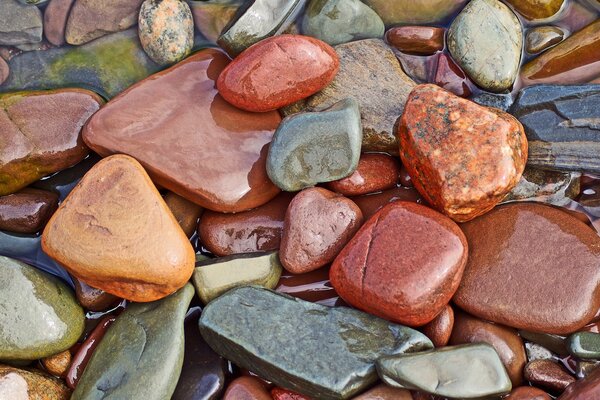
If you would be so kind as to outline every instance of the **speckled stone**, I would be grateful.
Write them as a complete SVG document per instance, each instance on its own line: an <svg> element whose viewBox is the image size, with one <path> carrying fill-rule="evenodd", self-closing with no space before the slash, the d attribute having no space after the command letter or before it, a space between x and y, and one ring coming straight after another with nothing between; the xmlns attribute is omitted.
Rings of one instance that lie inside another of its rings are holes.
<svg viewBox="0 0 600 400"><path fill-rule="evenodd" d="M508 7L498 0L473 0L467 4L451 25L447 36L448 48L453 58L472 79L481 87L492 92L500 92L511 88L519 71L523 40L521 23L517 17Z"/></svg>
<svg viewBox="0 0 600 400"><path fill-rule="evenodd" d="M212 43L216 43L222 31L231 21L239 8L244 2L244 0L209 0L207 1L192 1L188 2L193 16L195 28L206 38Z"/></svg>
<svg viewBox="0 0 600 400"><path fill-rule="evenodd" d="M525 366L524 373L525 379L536 386L544 388L553 392L560 392L564 391L566 387L576 381L575 377L569 374L563 367L553 360L536 360L530 362Z"/></svg>
<svg viewBox="0 0 600 400"><path fill-rule="evenodd" d="M343 307L332 308L299 300L261 288L253 287L242 287L228 292L211 303L204 309L200 321L200 331L210 346L220 354L243 368L250 368L260 376L280 386L314 398L329 400L349 397L365 389L376 381L374 360L381 355L418 351L431 348L431 342L423 335L411 329L390 323L359 311ZM336 368L330 368L331 360L336 360ZM258 335L255 333L269 331L269 335Z"/></svg>
<svg viewBox="0 0 600 400"><path fill-rule="evenodd" d="M29 371L8 366L0 365L0 398L8 400L70 400L70 391L61 380L55 378L36 370Z"/></svg>
<svg viewBox="0 0 600 400"><path fill-rule="evenodd" d="M69 349L64 351L45 358L41 359L41 362L44 368L51 374L55 376L61 377L65 376L71 364L71 353Z"/></svg>
<svg viewBox="0 0 600 400"><path fill-rule="evenodd" d="M42 38L43 23L41 11L35 5L25 5L16 0L2 0L0 3L0 34L0 45L16 45L41 42Z"/></svg>
<svg viewBox="0 0 600 400"><path fill-rule="evenodd" d="M570 336L569 336L567 344L570 354L580 359L600 359L600 334L589 332L578 332Z"/></svg>
<svg viewBox="0 0 600 400"><path fill-rule="evenodd" d="M420 24L438 23L442 22L459 10L465 4L466 0L426 0L404 1L376 0L365 0L364 2L378 13L382 18L386 25L397 25Z"/></svg>
<svg viewBox="0 0 600 400"><path fill-rule="evenodd" d="M508 112L510 108L513 103L513 99L510 93L506 93L502 94L496 93L482 92L470 98L470 100L474 102L483 106L491 107L499 109L503 111Z"/></svg>
<svg viewBox="0 0 600 400"><path fill-rule="evenodd" d="M526 51L531 54L537 54L559 43L563 40L565 33L559 27L553 26L540 26L529 29L527 32L525 41Z"/></svg>
<svg viewBox="0 0 600 400"><path fill-rule="evenodd" d="M10 73L10 68L7 62L2 58L0 58L0 85L1 85L5 82L8 77Z"/></svg>
<svg viewBox="0 0 600 400"><path fill-rule="evenodd" d="M507 0L507 2L515 8L517 12L518 12L529 20L534 20L550 18L560 10L565 0Z"/></svg>
<svg viewBox="0 0 600 400"><path fill-rule="evenodd" d="M432 342L436 348L446 346L450 339L453 329L455 318L455 313L450 305L446 305L438 315L430 322L422 327L421 330Z"/></svg>
<svg viewBox="0 0 600 400"><path fill-rule="evenodd" d="M300 394L292 391L276 387L271 390L271 392L272 400L311 400L311 399Z"/></svg>

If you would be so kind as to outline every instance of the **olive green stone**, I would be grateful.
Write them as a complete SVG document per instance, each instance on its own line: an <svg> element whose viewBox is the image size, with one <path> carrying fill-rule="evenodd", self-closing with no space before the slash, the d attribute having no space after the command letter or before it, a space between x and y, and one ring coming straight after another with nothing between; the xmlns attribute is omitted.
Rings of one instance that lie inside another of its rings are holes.
<svg viewBox="0 0 600 400"><path fill-rule="evenodd" d="M374 38L380 38L384 35L385 27L382 20L374 11L359 0L312 0L306 10L302 23L302 30L303 34L317 38L326 42L331 45L335 45L359 39Z"/></svg>
<svg viewBox="0 0 600 400"><path fill-rule="evenodd" d="M580 193L580 181L581 173L575 172L568 172L550 171L527 167L516 187L504 198L503 202L525 200L532 200L544 202L555 205L566 205Z"/></svg>
<svg viewBox="0 0 600 400"><path fill-rule="evenodd" d="M77 302L73 292L68 286L58 279L24 263L5 257L0 257L0 360L33 360L49 356L70 348L82 335L84 328L84 312Z"/></svg>
<svg viewBox="0 0 600 400"><path fill-rule="evenodd" d="M205 260L197 263L192 277L192 281L201 300L206 304L229 290L239 286L256 285L272 289L276 286L283 270L276 251L268 253L256 253L236 255Z"/></svg>
<svg viewBox="0 0 600 400"><path fill-rule="evenodd" d="M377 370L380 377L386 384L397 387L423 391L440 396L453 398L470 399L503 394L510 392L512 385L509 377L498 355L493 347L487 344L480 343L455 346L450 346L419 353L383 357L377 360Z"/></svg>
<svg viewBox="0 0 600 400"><path fill-rule="evenodd" d="M570 354L581 359L600 359L600 334L589 332L577 332L568 337L567 342L567 346Z"/></svg>
<svg viewBox="0 0 600 400"><path fill-rule="evenodd" d="M391 323L360 311L344 307L332 308L308 302L258 287L240 287L232 290L209 303L203 311L199 324L202 336L215 351L239 366L250 370L277 385L316 399L346 399L366 389L377 380L374 362L379 356L430 349L433 345L424 335L410 328Z"/></svg>
<svg viewBox="0 0 600 400"><path fill-rule="evenodd" d="M362 0L369 6L376 11L387 25L431 24L443 22L452 17L454 13L460 10L467 0Z"/></svg>
<svg viewBox="0 0 600 400"><path fill-rule="evenodd" d="M131 303L110 327L94 352L72 396L71 400L92 399L132 399L155 400L169 399L174 392L182 367L184 351L184 319L194 292L193 286L189 283L174 294L157 301L146 303Z"/></svg>
<svg viewBox="0 0 600 400"><path fill-rule="evenodd" d="M530 29L527 33L525 41L526 45L526 51L531 54L536 54L545 50L561 42L564 37L564 33L560 28L553 26L541 26Z"/></svg>
<svg viewBox="0 0 600 400"><path fill-rule="evenodd" d="M561 356L567 356L569 351L565 342L565 337L553 334L539 333L520 330L519 335L524 339L542 346L552 352L557 354Z"/></svg>

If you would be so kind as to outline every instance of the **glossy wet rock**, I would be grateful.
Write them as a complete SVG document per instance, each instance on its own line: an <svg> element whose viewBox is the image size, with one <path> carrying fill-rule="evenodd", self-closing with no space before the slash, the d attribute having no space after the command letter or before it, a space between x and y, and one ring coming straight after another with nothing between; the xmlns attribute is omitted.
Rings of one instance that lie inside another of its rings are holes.
<svg viewBox="0 0 600 400"><path fill-rule="evenodd" d="M44 20L43 25L44 35L50 43L56 46L62 46L65 42L65 32L68 15L75 0L50 0L44 12Z"/></svg>
<svg viewBox="0 0 600 400"><path fill-rule="evenodd" d="M259 112L273 111L307 97L319 91L329 84L336 75L339 65L338 56L332 47L322 41L304 36L286 34L263 40L234 59L221 73L217 82L217 88L225 100L237 107L248 111Z"/></svg>
<svg viewBox="0 0 600 400"><path fill-rule="evenodd" d="M310 188L302 191L295 196L287 209L280 249L280 256L281 262L285 269L293 273L302 273L309 272L332 262L337 255L360 227L363 221L362 213L356 204L350 200L338 194L322 188Z"/></svg>
<svg viewBox="0 0 600 400"><path fill-rule="evenodd" d="M193 16L195 26L202 34L206 38L213 43L216 43L220 34L223 30L233 18L239 8L244 2L244 0L209 0L207 1L192 1L188 2Z"/></svg>
<svg viewBox="0 0 600 400"><path fill-rule="evenodd" d="M296 114L286 117L281 123L276 132L270 145L266 166L269 177L278 187L285 191L297 191L314 185L318 183L328 182L347 177L356 170L359 160L361 148L362 132L359 107L356 101L351 98L347 98L320 112L309 112Z"/></svg>
<svg viewBox="0 0 600 400"><path fill-rule="evenodd" d="M260 380L249 376L243 376L236 379L230 383L224 395L223 400L272 400L270 393Z"/></svg>
<svg viewBox="0 0 600 400"><path fill-rule="evenodd" d="M568 337L568 345L569 351L572 355L581 359L600 359L600 334L589 332L578 332Z"/></svg>
<svg viewBox="0 0 600 400"><path fill-rule="evenodd" d="M410 95L403 115L398 125L398 135L400 143L400 155L414 185L424 198L437 209L457 221L464 222L483 214L493 208L517 183L524 169L527 158L527 141L521 125L514 117L499 110L480 106L470 101L462 99L434 85L419 85ZM465 152L469 148L476 148L478 152Z"/></svg>
<svg viewBox="0 0 600 400"><path fill-rule="evenodd" d="M549 351L563 357L568 355L568 350L566 344L565 337L559 335L528 331L524 330L520 330L519 334L523 339L527 341L541 346L548 351Z"/></svg>
<svg viewBox="0 0 600 400"><path fill-rule="evenodd" d="M438 315L430 322L422 327L421 331L430 339L436 348L439 347L446 346L452 333L455 319L455 313L450 305L446 305Z"/></svg>
<svg viewBox="0 0 600 400"><path fill-rule="evenodd" d="M387 190L377 193L353 197L352 200L358 205L362 212L365 221L387 204L397 201L405 201L419 203L424 203L418 192L413 188L401 187L397 187L392 189Z"/></svg>
<svg viewBox="0 0 600 400"><path fill-rule="evenodd" d="M90 119L83 133L84 139L93 150L104 156L115 153L126 153L138 159L158 184L204 207L220 212L239 212L262 205L274 197L279 191L266 176L265 163L269 142L281 119L276 112L260 114L250 113L232 107L220 97L214 85L219 74L230 60L222 53L213 49L205 49L170 68L131 87L111 101ZM131 121L143 119L145 123L132 125ZM165 107L172 111L165 115ZM156 96L157 91L163 95Z"/></svg>
<svg viewBox="0 0 600 400"><path fill-rule="evenodd" d="M566 205L573 199L579 195L581 186L580 181L581 174L577 172L568 172L552 171L533 168L526 168L517 186L504 198L503 202L509 201L524 200L536 198L536 201L542 201L550 204L559 205Z"/></svg>
<svg viewBox="0 0 600 400"><path fill-rule="evenodd" d="M192 15L189 5L181 0L145 0L141 6L138 19L138 29L141 45L150 58L157 63L163 65L171 64L179 61L186 57L192 49L194 40L194 24Z"/></svg>
<svg viewBox="0 0 600 400"><path fill-rule="evenodd" d="M470 100L476 103L484 106L496 108L506 112L508 112L510 108L513 103L513 99L510 93L505 93L501 94L497 93L481 92L476 95L471 97Z"/></svg>
<svg viewBox="0 0 600 400"><path fill-rule="evenodd" d="M498 0L473 0L467 4L451 25L447 36L448 48L453 58L471 78L484 89L494 92L500 92L511 88L519 70L521 54L523 44L522 27L517 17L508 7Z"/></svg>
<svg viewBox="0 0 600 400"><path fill-rule="evenodd" d="M174 193L170 192L164 197L164 200L178 222L180 226L185 233L187 237L191 237L196 229L199 217L201 216L203 209L196 204Z"/></svg>
<svg viewBox="0 0 600 400"><path fill-rule="evenodd" d="M442 22L459 10L465 4L465 0L420 0L408 2L400 1L378 0L365 0L364 2L376 11L383 19L386 25L407 24L422 24Z"/></svg>
<svg viewBox="0 0 600 400"><path fill-rule="evenodd" d="M309 2L305 11L302 23L302 33L319 39L331 45L335 45L361 39L374 38L382 38L385 28L383 22L378 14L359 0L317 0Z"/></svg>
<svg viewBox="0 0 600 400"><path fill-rule="evenodd" d="M541 26L530 29L527 33L525 41L526 51L531 54L537 54L559 43L563 40L565 34L560 28L553 26Z"/></svg>
<svg viewBox="0 0 600 400"><path fill-rule="evenodd" d="M510 394L505 400L551 400L550 396L542 390L537 388L526 386L521 386L523 387L518 387L512 390Z"/></svg>
<svg viewBox="0 0 600 400"><path fill-rule="evenodd" d="M594 230L572 215L553 207L534 203L516 203L499 207L484 215L461 226L469 243L470 253L461 284L453 299L457 305L471 314L487 320L526 330L558 334L572 333L590 322L600 307L600 299L597 295L600 284L600 272L596 267L600 259L600 239ZM547 302L551 298L557 304L561 304L560 313Z"/></svg>
<svg viewBox="0 0 600 400"><path fill-rule="evenodd" d="M17 45L31 43L36 43L42 41L42 32L43 28L42 15L41 11L35 6L22 4L16 0L2 0L0 3L0 14L2 17L0 20L0 45Z"/></svg>
<svg viewBox="0 0 600 400"><path fill-rule="evenodd" d="M4 365L0 365L0 397L5 399L16 400L40 399L47 400L68 400L70 397L70 391L60 380L38 371L33 370L31 371L20 369Z"/></svg>
<svg viewBox="0 0 600 400"><path fill-rule="evenodd" d="M45 369L51 374L55 376L64 377L69 368L71 363L71 354L69 349L64 351L42 359L41 362Z"/></svg>
<svg viewBox="0 0 600 400"><path fill-rule="evenodd" d="M275 250L279 249L285 215L288 206L294 195L290 193L282 192L269 202L252 210L233 214L220 213L208 210L203 213L198 226L198 235L201 242L210 252L218 256L224 256L233 254Z"/></svg>
<svg viewBox="0 0 600 400"><path fill-rule="evenodd" d="M26 188L18 192L8 195L0 197L0 230L21 233L35 233L41 230L58 206L58 195L52 192L28 188Z"/></svg>
<svg viewBox="0 0 600 400"><path fill-rule="evenodd" d="M0 324L0 360L33 360L55 354L67 349L77 341L83 332L84 326L84 316L83 311L77 303L74 295L68 286L58 279L35 268L15 260L5 257L0 257L0 278L3 288L0 292Z"/></svg>
<svg viewBox="0 0 600 400"><path fill-rule="evenodd" d="M560 84L567 85L588 82L600 75L600 54L596 50L600 42L600 21L596 21L573 34L556 46L524 65L521 70L521 77L525 85L540 84Z"/></svg>
<svg viewBox="0 0 600 400"><path fill-rule="evenodd" d="M529 154L528 161L529 165L541 168L569 171L577 171L600 172L600 159L596 156L600 150L600 142L598 138L596 120L600 115L600 85L581 85L573 86L551 85L537 85L521 90L510 111L522 123L529 142Z"/></svg>
<svg viewBox="0 0 600 400"><path fill-rule="evenodd" d="M384 384L380 384L356 397L353 398L353 400L413 400L413 397L409 391L405 389L396 388L388 386Z"/></svg>
<svg viewBox="0 0 600 400"><path fill-rule="evenodd" d="M443 53L439 55L437 64L435 68L435 73L432 74L433 82L438 86L451 92L460 97L469 97L472 91L471 88L473 84L462 69L447 55Z"/></svg>
<svg viewBox="0 0 600 400"><path fill-rule="evenodd" d="M568 386L577 380L567 372L556 362L549 360L537 360L529 362L525 367L524 372L524 378L533 384L551 391L560 393Z"/></svg>
<svg viewBox="0 0 600 400"><path fill-rule="evenodd" d="M271 395L273 400L310 400L309 398L302 395L298 393L288 390L276 387L271 390Z"/></svg>
<svg viewBox="0 0 600 400"><path fill-rule="evenodd" d="M108 34L125 30L134 25L137 21L138 13L143 0L107 0L100 2L92 0L75 0L69 15L66 27L66 42L73 45L81 45Z"/></svg>
<svg viewBox="0 0 600 400"><path fill-rule="evenodd" d="M230 290L236 287L250 285L256 285L272 289L277 285L282 272L282 268L277 251L268 253L254 253L228 256L197 262L192 281L201 300L206 304Z"/></svg>
<svg viewBox="0 0 600 400"><path fill-rule="evenodd" d="M459 346L451 346L419 353L384 357L377 360L377 371L382 380L387 384L393 386L425 391L436 395L457 398L477 398L508 393L511 389L511 383L502 363L492 346L485 344L470 344Z"/></svg>
<svg viewBox="0 0 600 400"><path fill-rule="evenodd" d="M397 141L393 133L393 128L397 118L401 115L404 108L404 103L415 84L403 71L399 62L390 47L379 39L367 39L334 46L340 60L340 68L332 83L315 95L284 110L285 115L301 111L317 111L333 105L341 100L352 97L358 102L361 115L363 131L363 142L362 151L380 151L395 152L397 147Z"/></svg>
<svg viewBox="0 0 600 400"><path fill-rule="evenodd" d="M487 322L473 317L465 313L460 312L455 315L454 327L449 342L452 345L457 345L471 343L486 343L494 347L502 362L508 374L513 386L519 386L523 380L523 369L527 361L523 340L519 336L516 330L500 325Z"/></svg>
<svg viewBox="0 0 600 400"><path fill-rule="evenodd" d="M329 189L345 196L357 196L381 191L394 188L399 181L400 169L400 164L397 159L386 154L382 153L367 153L361 155L356 170L349 176L345 178L327 183L325 186Z"/></svg>
<svg viewBox="0 0 600 400"><path fill-rule="evenodd" d="M329 306L339 305L343 303L339 298L337 292L333 288L329 279L329 270L331 269L327 266L304 274L293 274L284 270L275 290L306 301Z"/></svg>
<svg viewBox="0 0 600 400"><path fill-rule="evenodd" d="M561 400L586 400L595 398L600 396L600 369L597 369L584 379L578 381L570 385L559 398Z"/></svg>
<svg viewBox="0 0 600 400"><path fill-rule="evenodd" d="M280 34L288 28L293 22L304 6L305 2L301 0L257 0L246 3L236 14L236 15L229 25L224 28L218 40L218 44L232 57L235 57L249 47L258 42L272 36Z"/></svg>
<svg viewBox="0 0 600 400"><path fill-rule="evenodd" d="M277 385L314 398L325 399L348 398L364 389L376 381L374 362L379 355L416 351L431 348L431 343L421 334L408 328L392 324L361 312L343 307L331 308L299 300L256 287L246 287L232 290L209 304L204 310L200 320L200 330L204 338L215 351L242 367L250 368L260 376L273 382ZM328 368L332 359L336 359L336 369ZM261 335L255 333L269 329L270 335Z"/></svg>
<svg viewBox="0 0 600 400"><path fill-rule="evenodd" d="M74 278L75 293L78 301L84 309L91 311L105 311L120 301L118 297L99 289L94 288L88 285L84 282L76 278Z"/></svg>
<svg viewBox="0 0 600 400"><path fill-rule="evenodd" d="M456 224L448 218L424 206L406 202L394 202L384 207L367 221L339 254L332 265L330 275L333 286L343 299L353 306L378 316L411 326L419 326L430 322L442 311L458 287L466 261L467 253L466 239Z"/></svg>
<svg viewBox="0 0 600 400"><path fill-rule="evenodd" d="M100 98L92 92L81 89L61 89L54 91L18 92L0 95L0 129L3 133L0 142L0 195L10 194L45 176L69 167L84 159L89 151L83 142L80 132L83 125L92 114L99 109L102 102Z"/></svg>
<svg viewBox="0 0 600 400"><path fill-rule="evenodd" d="M386 32L386 39L389 44L404 53L419 55L430 55L444 48L444 41L445 29L437 27L417 26L403 26L401 27L394 27Z"/></svg>
<svg viewBox="0 0 600 400"><path fill-rule="evenodd" d="M62 203L45 228L42 238L42 249L75 276L91 286L132 301L152 301L166 296L183 286L191 276L195 260L194 251L187 238L141 165L130 156L116 155L102 160L91 169Z"/></svg>
<svg viewBox="0 0 600 400"><path fill-rule="evenodd" d="M91 358L72 396L72 400L87 399L104 399L107 392L116 398L142 398L147 400L170 398L174 391L181 371L184 354L184 318L194 293L193 285L189 284L170 296L155 302L130 304L117 319L104 336Z"/></svg>
<svg viewBox="0 0 600 400"><path fill-rule="evenodd" d="M508 0L507 2L513 6L516 10L518 12L529 20L546 19L556 14L562 7L564 0Z"/></svg>

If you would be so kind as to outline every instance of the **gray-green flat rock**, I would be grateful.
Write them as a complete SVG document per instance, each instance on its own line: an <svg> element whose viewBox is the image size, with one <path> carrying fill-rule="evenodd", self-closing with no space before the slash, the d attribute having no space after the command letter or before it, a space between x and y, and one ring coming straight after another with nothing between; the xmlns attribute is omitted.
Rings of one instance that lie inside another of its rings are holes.
<svg viewBox="0 0 600 400"><path fill-rule="evenodd" d="M365 3L376 11L384 21L386 25L400 25L423 24L439 23L447 20L463 6L467 0L364 0Z"/></svg>
<svg viewBox="0 0 600 400"><path fill-rule="evenodd" d="M470 399L509 393L512 387L510 379L498 355L492 346L482 343L445 347L438 349L419 353L384 357L377 360L377 370L380 377L386 384L397 387L423 391L437 395L451 398Z"/></svg>
<svg viewBox="0 0 600 400"><path fill-rule="evenodd" d="M430 349L433 345L424 335L412 329L386 321L360 311L344 307L332 308L304 301L259 287L242 287L230 291L211 302L203 311L199 325L203 337L214 350L240 367L249 369L275 384L317 399L345 399L365 389L377 380L374 362L379 356Z"/></svg>
<svg viewBox="0 0 600 400"><path fill-rule="evenodd" d="M548 350L561 356L568 356L568 351L565 340L565 337L559 335L542 333L536 332L532 332L523 330L519 330L519 335L524 339L542 346Z"/></svg>
<svg viewBox="0 0 600 400"><path fill-rule="evenodd" d="M600 359L600 334L589 332L578 332L571 335L567 340L567 346L570 354L581 359Z"/></svg>
<svg viewBox="0 0 600 400"><path fill-rule="evenodd" d="M192 281L200 298L205 304L226 292L236 287L250 285L256 285L272 289L277 285L282 272L282 267L277 252L263 253L239 254L196 262L196 267L192 277Z"/></svg>
<svg viewBox="0 0 600 400"><path fill-rule="evenodd" d="M380 17L374 11L359 0L311 0L305 12L302 24L302 33L309 36L312 36L333 45L349 42L354 40L372 38L380 38L384 35L385 28L384 24Z"/></svg>
<svg viewBox="0 0 600 400"><path fill-rule="evenodd" d="M481 87L492 92L500 92L511 88L519 71L523 40L522 28L519 19L508 7L498 0L471 0L455 19L450 27L447 37L448 48L454 59L471 78Z"/></svg>
<svg viewBox="0 0 600 400"><path fill-rule="evenodd" d="M564 172L544 170L527 167L517 185L503 200L503 202L535 199L537 201L544 202L555 205L566 205L580 193L580 180L581 174L577 172Z"/></svg>
<svg viewBox="0 0 600 400"><path fill-rule="evenodd" d="M280 124L270 145L266 166L269 177L278 187L285 191L297 191L320 183L334 181L345 177L353 173L357 166L360 156L362 137L362 130L359 106L353 98L347 98L320 112L309 112L292 115L285 118Z"/></svg>
<svg viewBox="0 0 600 400"><path fill-rule="evenodd" d="M56 354L69 348L79 339L84 329L84 312L77 302L74 294L68 286L58 279L24 263L5 257L0 257L0 360L33 360Z"/></svg>
<svg viewBox="0 0 600 400"><path fill-rule="evenodd" d="M42 40L43 23L42 22L42 12L34 5L25 5L16 0L0 0L0 45L17 45L29 43L36 43Z"/></svg>
<svg viewBox="0 0 600 400"><path fill-rule="evenodd" d="M115 400L128 399L160 400L169 399L174 392L182 367L184 351L184 319L194 292L193 286L189 283L175 293L163 299L147 303L131 303L111 326L94 352L72 396L72 400L111 399Z"/></svg>

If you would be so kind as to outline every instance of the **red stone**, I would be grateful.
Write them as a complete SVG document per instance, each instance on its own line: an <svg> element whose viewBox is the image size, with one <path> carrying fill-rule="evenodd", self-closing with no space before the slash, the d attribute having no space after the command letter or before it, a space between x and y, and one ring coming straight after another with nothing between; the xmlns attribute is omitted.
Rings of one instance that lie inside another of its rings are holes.
<svg viewBox="0 0 600 400"><path fill-rule="evenodd" d="M319 187L314 187L302 191L295 196L287 209L279 255L280 260L285 269L293 273L303 273L315 270L331 262L361 226L363 220L362 213L357 205L350 200L338 194Z"/></svg>
<svg viewBox="0 0 600 400"><path fill-rule="evenodd" d="M551 400L551 397L545 392L540 389L528 386L521 386L523 387L518 387L512 390L509 396L504 400Z"/></svg>
<svg viewBox="0 0 600 400"><path fill-rule="evenodd" d="M56 46L62 46L65 42L65 33L68 16L73 4L75 0L50 0L44 12L44 19L43 28L46 39L52 44Z"/></svg>
<svg viewBox="0 0 600 400"><path fill-rule="evenodd" d="M272 400L271 396L265 387L261 383L261 382L254 378L246 376L243 376L236 379L230 383L223 397L223 400Z"/></svg>
<svg viewBox="0 0 600 400"><path fill-rule="evenodd" d="M585 400L600 399L600 367L586 377L570 385L558 399L559 400Z"/></svg>
<svg viewBox="0 0 600 400"><path fill-rule="evenodd" d="M354 173L347 177L336 181L330 182L325 185L328 189L346 196L356 196L394 188L399 180L400 166L399 160L386 154L380 153L368 153L361 155L357 168Z"/></svg>
<svg viewBox="0 0 600 400"><path fill-rule="evenodd" d="M402 52L419 55L430 55L444 48L444 39L445 29L437 27L417 26L404 26L400 27L394 27L387 31L386 35L386 39L389 44Z"/></svg>
<svg viewBox="0 0 600 400"><path fill-rule="evenodd" d="M412 179L414 186L432 206L459 222L468 221L492 209L518 182L524 169L527 158L527 141L522 125L512 116L499 110L481 106L457 96L435 85L418 85L410 94L397 130L400 143L400 156Z"/></svg>
<svg viewBox="0 0 600 400"><path fill-rule="evenodd" d="M429 323L422 327L421 331L431 340L435 347L441 347L447 345L453 330L454 322L454 311L450 305L446 305L440 313Z"/></svg>
<svg viewBox="0 0 600 400"><path fill-rule="evenodd" d="M471 83L469 79L462 69L453 61L451 57L445 54L440 54L433 79L433 83L461 97L468 97L472 94L471 87Z"/></svg>
<svg viewBox="0 0 600 400"><path fill-rule="evenodd" d="M467 258L467 241L460 229L452 220L424 206L407 202L394 202L384 207L368 220L337 257L331 267L330 278L334 288L346 302L369 313L410 326L421 326L431 321L443 310L458 287Z"/></svg>
<svg viewBox="0 0 600 400"><path fill-rule="evenodd" d="M275 110L305 98L319 91L332 81L339 69L339 57L331 46L317 39L305 36L284 34L276 36L260 41L243 52L221 73L217 82L217 88L225 100L237 107L248 111L263 112Z"/></svg>
<svg viewBox="0 0 600 400"><path fill-rule="evenodd" d="M276 387L271 390L271 395L273 399L274 400L311 400L311 399L295 392L284 389L277 387Z"/></svg>
<svg viewBox="0 0 600 400"><path fill-rule="evenodd" d="M368 219L384 206L387 204L397 201L422 202L422 199L419 193L413 188L407 188L399 187L391 189L378 193L374 193L350 198L359 206L362 212L364 220Z"/></svg>

